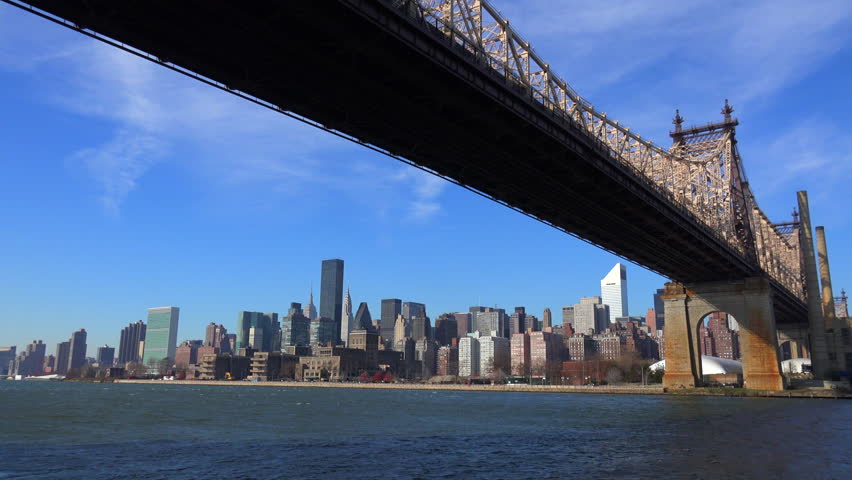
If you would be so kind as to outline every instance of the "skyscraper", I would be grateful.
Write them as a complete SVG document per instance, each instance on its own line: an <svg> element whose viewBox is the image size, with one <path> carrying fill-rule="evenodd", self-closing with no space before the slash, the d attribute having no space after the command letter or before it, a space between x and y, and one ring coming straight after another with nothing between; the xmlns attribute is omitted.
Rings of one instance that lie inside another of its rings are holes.
<svg viewBox="0 0 852 480"><path fill-rule="evenodd" d="M434 331L434 339L438 342L439 346L449 345L453 338L458 338L458 324L453 313L446 313L439 316L436 320Z"/></svg>
<svg viewBox="0 0 852 480"><path fill-rule="evenodd" d="M610 323L616 323L616 317L628 317L627 279L626 268L622 263L617 263L601 281L601 291L602 303L609 306L609 319Z"/></svg>
<svg viewBox="0 0 852 480"><path fill-rule="evenodd" d="M115 348L105 345L98 348L97 351L96 361L101 368L108 367L112 367L114 360Z"/></svg>
<svg viewBox="0 0 852 480"><path fill-rule="evenodd" d="M221 324L217 325L215 322L211 322L206 328L204 346L211 347L218 349L220 353L226 353L230 352L230 346L227 340L227 329Z"/></svg>
<svg viewBox="0 0 852 480"><path fill-rule="evenodd" d="M57 344L56 353L55 357L56 357L54 373L64 375L68 370L70 355L70 340L65 342L61 342Z"/></svg>
<svg viewBox="0 0 852 480"><path fill-rule="evenodd" d="M9 374L9 369L10 363L14 362L16 355L16 346L9 346L5 347L0 347L0 375L5 376Z"/></svg>
<svg viewBox="0 0 852 480"><path fill-rule="evenodd" d="M72 333L70 341L69 363L68 366L69 370L82 368L86 362L86 354L87 346L86 344L87 334L84 328Z"/></svg>
<svg viewBox="0 0 852 480"><path fill-rule="evenodd" d="M509 319L505 314L505 309L486 307L476 307L484 309L474 313L473 323L474 329L484 336L489 335L494 331L497 335L505 338L509 338Z"/></svg>
<svg viewBox="0 0 852 480"><path fill-rule="evenodd" d="M336 324L333 319L324 317L321 316L310 322L310 343L325 345L330 342L333 343L337 343L336 337L337 335Z"/></svg>
<svg viewBox="0 0 852 480"><path fill-rule="evenodd" d="M242 348L252 347L251 332L251 328L256 328L258 332L255 336L255 341L258 342L258 351L267 352L275 351L280 345L280 326L277 313L272 313L250 312L242 311L238 313L237 328L237 349Z"/></svg>
<svg viewBox="0 0 852 480"><path fill-rule="evenodd" d="M478 376L480 372L480 354L479 335L477 331L469 335L464 337L459 340L458 352L459 360L459 376L465 377Z"/></svg>
<svg viewBox="0 0 852 480"><path fill-rule="evenodd" d="M305 346L309 345L311 341L310 336L311 326L311 322L302 312L301 304L295 302L290 304L290 308L287 315L283 320L282 331L281 336L282 340L281 342L282 346Z"/></svg>
<svg viewBox="0 0 852 480"><path fill-rule="evenodd" d="M397 316L395 324L394 333L393 335L394 341L393 345L395 346L406 338L410 336L410 325L402 314Z"/></svg>
<svg viewBox="0 0 852 480"><path fill-rule="evenodd" d="M542 323L542 330L553 326L552 321L552 314L550 308L545 308L543 312Z"/></svg>
<svg viewBox="0 0 852 480"><path fill-rule="evenodd" d="M473 331L475 328L472 317L473 314L469 312L458 312L453 314L454 317L457 323L457 338L462 338Z"/></svg>
<svg viewBox="0 0 852 480"><path fill-rule="evenodd" d="M315 320L318 316L316 308L313 301L312 287L311 287L309 299L307 304L303 311L303 315L308 318L309 322Z"/></svg>
<svg viewBox="0 0 852 480"><path fill-rule="evenodd" d="M597 333L609 326L609 306L601 304L601 297L583 297L578 304L575 304L572 309L573 315L573 324L574 330L578 333L589 334L590 332Z"/></svg>
<svg viewBox="0 0 852 480"><path fill-rule="evenodd" d="M416 317L419 316L426 317L426 309L425 304L414 302L402 302L402 314L409 323Z"/></svg>
<svg viewBox="0 0 852 480"><path fill-rule="evenodd" d="M156 366L162 359L167 358L173 361L175 357L176 342L180 309L177 307L159 307L148 309L148 316L146 330L146 337L144 346L143 363L147 366Z"/></svg>
<svg viewBox="0 0 852 480"><path fill-rule="evenodd" d="M24 376L40 374L43 369L44 359L46 351L46 345L40 340L34 340L27 345L25 351L21 352L9 365L9 375L20 375Z"/></svg>
<svg viewBox="0 0 852 480"><path fill-rule="evenodd" d="M341 340L348 346L349 333L354 329L353 327L354 319L352 309L352 302L349 289L347 286L342 307L341 318Z"/></svg>
<svg viewBox="0 0 852 480"><path fill-rule="evenodd" d="M321 278L320 305L320 316L334 320L335 328L335 342L341 341L342 313L343 289L344 263L342 259L329 259L322 261Z"/></svg>
<svg viewBox="0 0 852 480"><path fill-rule="evenodd" d="M525 307L515 307L515 311L510 318L509 338L516 333L522 332L528 329L533 329L534 331L534 326L527 325L527 316L525 312Z"/></svg>
<svg viewBox="0 0 852 480"><path fill-rule="evenodd" d="M384 341L390 342L391 346L395 344L394 331L397 317L402 313L402 303L401 299L383 299L381 302L380 334Z"/></svg>
<svg viewBox="0 0 852 480"><path fill-rule="evenodd" d="M662 298L665 292L665 289L657 289L653 296L654 304L654 309L656 317L656 330L663 330L665 322L665 305ZM656 334L656 331L651 333Z"/></svg>
<svg viewBox="0 0 852 480"><path fill-rule="evenodd" d="M411 334L411 337L416 341L423 339L431 339L431 323L429 318L424 315L415 315L409 322Z"/></svg>
<svg viewBox="0 0 852 480"><path fill-rule="evenodd" d="M120 336L118 363L123 366L129 363L137 363L141 361L141 347L140 343L145 341L146 324L140 320L122 329ZM57 362L60 361L57 353Z"/></svg>
<svg viewBox="0 0 852 480"><path fill-rule="evenodd" d="M368 332L373 332L374 329L370 312L368 306L366 302L361 302L354 318L354 323L353 330L364 330Z"/></svg>

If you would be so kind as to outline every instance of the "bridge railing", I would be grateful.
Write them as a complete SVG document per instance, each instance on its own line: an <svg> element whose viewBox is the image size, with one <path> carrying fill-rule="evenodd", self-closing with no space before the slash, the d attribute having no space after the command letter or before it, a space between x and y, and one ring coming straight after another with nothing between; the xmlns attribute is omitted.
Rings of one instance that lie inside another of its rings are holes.
<svg viewBox="0 0 852 480"><path fill-rule="evenodd" d="M747 262L753 262L794 294L803 291L794 279L794 260L776 232L762 231L765 242L755 245L745 245L743 239L757 243L751 235L742 236L742 223L750 219L735 217L734 210L746 207L732 205L735 196L731 190L745 179L732 177L731 172L742 172L731 163L740 160L732 151L733 139L729 137L721 138L709 149L698 155L689 155L676 145L667 150L649 141L597 110L551 70L550 65L537 55L531 45L512 28L509 21L486 0L394 0L397 6L429 26L432 31L443 36L478 63L502 78L510 87L541 105L554 116L591 139L619 165L632 173L711 236L735 252ZM750 254L754 249L763 249L758 255ZM750 217L750 208L746 208L745 216Z"/></svg>

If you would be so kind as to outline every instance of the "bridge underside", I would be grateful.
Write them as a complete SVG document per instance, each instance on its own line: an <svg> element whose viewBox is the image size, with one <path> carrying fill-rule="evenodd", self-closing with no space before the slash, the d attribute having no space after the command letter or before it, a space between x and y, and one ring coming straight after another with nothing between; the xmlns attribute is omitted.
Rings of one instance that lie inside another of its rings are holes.
<svg viewBox="0 0 852 480"><path fill-rule="evenodd" d="M32 0L29 4L88 29L280 107L377 146L682 283L741 279L762 275L708 229L610 157L602 147L576 127L532 100L527 89L480 65L465 50L390 6L391 2L363 0L236 3L213 0L154 0L143 2ZM797 322L806 317L805 305L774 284L777 322Z"/></svg>

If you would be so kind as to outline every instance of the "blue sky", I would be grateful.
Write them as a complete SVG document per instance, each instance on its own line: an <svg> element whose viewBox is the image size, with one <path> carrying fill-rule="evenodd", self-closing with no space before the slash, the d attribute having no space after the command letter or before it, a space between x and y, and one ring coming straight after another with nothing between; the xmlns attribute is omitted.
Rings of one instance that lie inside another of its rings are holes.
<svg viewBox="0 0 852 480"><path fill-rule="evenodd" d="M420 171L188 79L9 6L0 3L0 220L0 345L22 345L37 337L52 346L83 326L89 333L89 345L116 344L121 326L145 317L147 307L174 305L182 307L179 339L203 337L203 327L212 320L233 329L238 310L286 311L290 301L306 302L311 281L318 288L321 259L343 257L354 303L367 301L375 317L382 297L424 302L431 317L479 304L510 308L521 304L538 316L548 306L558 318L560 306L599 292L599 281L619 258ZM665 147L675 107L689 124L716 121L725 98L729 98L739 119L738 138L746 172L760 204L774 221L787 221L799 189L809 190L814 224L826 226L835 287L851 287L849 240L852 236L852 140L847 127L852 104L852 3L839 1L788 2L648 1L638 10L634 2L493 1L563 78L600 110ZM665 279L628 264L630 314L643 315Z"/></svg>

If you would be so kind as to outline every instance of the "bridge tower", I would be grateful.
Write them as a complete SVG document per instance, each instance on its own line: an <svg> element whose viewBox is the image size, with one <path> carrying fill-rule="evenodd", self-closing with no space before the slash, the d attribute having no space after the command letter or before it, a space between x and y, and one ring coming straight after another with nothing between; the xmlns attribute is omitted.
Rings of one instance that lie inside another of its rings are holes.
<svg viewBox="0 0 852 480"><path fill-rule="evenodd" d="M781 375L773 291L770 274L792 280L797 275L779 259L772 258L770 248L783 245L797 256L798 250L766 219L757 206L746 179L736 144L735 131L739 121L731 116L734 110L726 100L722 109L723 121L696 127L683 128L683 119L678 111L674 119L675 129L670 135L673 141L671 152L684 160L676 182L689 187L680 189L685 201L693 204L704 221L715 228L724 239L739 250L745 259L754 265L754 273L744 278L721 278L717 281L685 284L667 283L663 297L665 305L665 347L666 369L663 384L668 387L692 387L702 385L702 373L699 328L705 317L714 312L724 312L733 316L740 325L740 348L743 360L743 376L747 388L771 390L783 389L783 379ZM797 257L792 263L800 263Z"/></svg>

